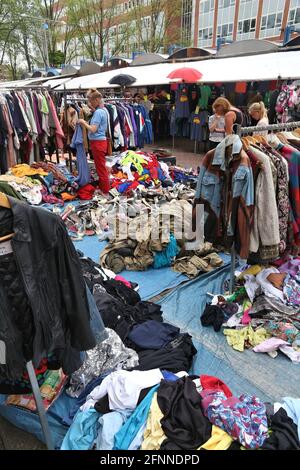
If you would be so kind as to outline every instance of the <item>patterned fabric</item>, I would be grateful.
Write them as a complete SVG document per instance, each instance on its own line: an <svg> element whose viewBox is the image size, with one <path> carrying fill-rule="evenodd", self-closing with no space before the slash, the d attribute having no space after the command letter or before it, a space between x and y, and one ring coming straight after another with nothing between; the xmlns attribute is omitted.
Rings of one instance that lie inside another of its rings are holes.
<svg viewBox="0 0 300 470"><path fill-rule="evenodd" d="M298 307L300 304L300 283L295 279L293 279L289 274L285 279L283 291L288 305Z"/></svg>
<svg viewBox="0 0 300 470"><path fill-rule="evenodd" d="M269 321L264 324L265 329L274 337L276 337L288 342L291 344L298 338L300 338L300 331L296 326L296 324L285 322L281 322Z"/></svg>
<svg viewBox="0 0 300 470"><path fill-rule="evenodd" d="M300 244L300 152L294 148L290 146L279 144L278 148L277 148L284 157L288 162L289 172L289 191L290 201L292 209L293 215L293 227L295 244L299 246Z"/></svg>
<svg viewBox="0 0 300 470"><path fill-rule="evenodd" d="M288 176L285 164L280 156L278 157L274 151L274 153L268 152L277 170L277 180L276 195L278 214L279 223L280 243L280 253L284 252L287 244L287 235L290 206L288 190Z"/></svg>
<svg viewBox="0 0 300 470"><path fill-rule="evenodd" d="M233 397L226 399L224 392L216 392L212 398L212 400L208 405L206 410L207 416L211 423L219 427L229 434L234 439L247 448L254 449L261 447L268 435L268 429L266 411L266 406L257 397L244 394L239 397Z"/></svg>

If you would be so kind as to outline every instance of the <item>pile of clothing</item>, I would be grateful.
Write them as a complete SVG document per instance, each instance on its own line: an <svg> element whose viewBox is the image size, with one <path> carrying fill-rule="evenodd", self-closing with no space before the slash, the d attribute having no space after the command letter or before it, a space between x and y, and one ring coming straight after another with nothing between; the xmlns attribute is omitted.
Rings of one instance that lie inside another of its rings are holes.
<svg viewBox="0 0 300 470"><path fill-rule="evenodd" d="M213 326L216 331L220 331L221 327L225 327L223 331L229 345L238 351L242 351L246 348L252 348L255 353L268 353L273 359L277 356L279 350L295 363L300 363L300 257L294 257L287 260L277 262L277 267L273 266L266 267L258 265L247 266L238 276L237 290L231 295L218 295L214 297L211 303L207 305L201 317L202 326Z"/></svg>
<svg viewBox="0 0 300 470"><path fill-rule="evenodd" d="M189 370L196 352L190 335L181 333L179 328L163 322L161 307L151 302L142 301L136 289L137 286L116 275L110 271L103 269L89 258L84 258L80 252L82 271L90 292L92 292L95 301L98 318L98 325L94 322L94 330L97 341L96 346L85 353L85 358L81 367L71 375L69 383L66 389L66 393L77 400L70 412L68 425L72 422L76 413L80 416L79 408L88 400L89 405L84 406L89 416L90 403L97 404L98 409L110 410L113 398L106 393L112 384L122 383L127 391L128 400L122 395L122 409L127 412L127 406L130 401L130 408L133 412L139 399L139 390L148 389L158 383L161 376L159 369L166 369L172 373ZM102 329L103 322L105 326L105 338ZM156 373L152 373L152 368L157 368ZM99 385L105 392L99 392ZM143 392L142 399L147 396ZM131 376L134 382L131 385ZM121 395L118 400L120 405Z"/></svg>
<svg viewBox="0 0 300 470"><path fill-rule="evenodd" d="M11 168L7 174L0 176L0 190L6 194L10 195L18 199L27 201L29 204L38 205L42 203L46 203L64 205L64 201L69 201L74 200L77 196L79 187L75 177L69 171L64 165L57 165L50 162L35 162L30 165L24 163L15 165Z"/></svg>
<svg viewBox="0 0 300 470"><path fill-rule="evenodd" d="M185 199L178 200L174 199L168 202L164 202L152 206L142 201L140 208L138 200L134 206L133 217L123 214L122 220L117 223L109 243L100 254L100 265L120 274L123 270L136 271L144 271L150 267L157 268L174 266L174 270L193 278L201 272L207 272L222 265L223 261L214 251L212 244L198 244L196 251L187 251L185 244L191 234L192 212L192 205L190 201Z"/></svg>
<svg viewBox="0 0 300 470"><path fill-rule="evenodd" d="M288 397L283 398L282 403L271 404L262 402L258 397L246 394L235 396L229 388L220 378L206 375L192 376L183 370L175 373L159 368L153 368L146 371L116 370L98 377L97 382L90 383L77 401L77 412L62 444L62 450L155 450L248 450L252 449L293 450L300 449L300 400Z"/></svg>
<svg viewBox="0 0 300 470"><path fill-rule="evenodd" d="M159 162L155 154L140 152L130 150L120 154L113 159L111 172L112 174L112 179L111 186L117 189L120 194L127 194L141 186L143 188L154 188L162 185L165 186L172 186L172 181L169 172L167 163Z"/></svg>

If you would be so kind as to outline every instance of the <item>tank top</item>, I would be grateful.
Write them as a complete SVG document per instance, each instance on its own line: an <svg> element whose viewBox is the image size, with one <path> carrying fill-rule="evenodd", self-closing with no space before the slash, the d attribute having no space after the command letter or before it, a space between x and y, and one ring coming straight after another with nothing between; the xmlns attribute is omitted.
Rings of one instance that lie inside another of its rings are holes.
<svg viewBox="0 0 300 470"><path fill-rule="evenodd" d="M242 125L243 121L243 115L241 111L232 109L234 110L231 110L235 113L236 117L235 122L233 124L233 133L236 134L237 132L237 125Z"/></svg>

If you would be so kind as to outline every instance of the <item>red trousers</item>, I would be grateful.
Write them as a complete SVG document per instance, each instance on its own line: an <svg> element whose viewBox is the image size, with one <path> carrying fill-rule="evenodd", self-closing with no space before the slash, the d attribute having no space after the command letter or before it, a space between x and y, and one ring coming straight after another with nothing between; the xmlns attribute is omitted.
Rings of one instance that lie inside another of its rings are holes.
<svg viewBox="0 0 300 470"><path fill-rule="evenodd" d="M99 187L102 192L106 194L108 193L110 189L109 174L106 165L107 145L107 141L102 141L96 140L98 141L90 141L90 146L94 160L96 169L99 179Z"/></svg>

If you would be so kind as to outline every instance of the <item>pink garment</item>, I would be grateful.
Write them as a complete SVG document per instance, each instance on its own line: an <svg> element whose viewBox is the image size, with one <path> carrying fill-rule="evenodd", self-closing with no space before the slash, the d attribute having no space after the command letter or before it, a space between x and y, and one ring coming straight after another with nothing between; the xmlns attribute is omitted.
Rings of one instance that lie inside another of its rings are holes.
<svg viewBox="0 0 300 470"><path fill-rule="evenodd" d="M52 113L56 128L56 141L58 148L63 149L64 147L64 137L65 137L60 123L58 118L54 103L52 99L49 95L48 99L48 103L50 107Z"/></svg>
<svg viewBox="0 0 300 470"><path fill-rule="evenodd" d="M251 318L249 314L249 312L251 308L251 307L247 309L246 309L243 314L243 316L241 322L242 324L246 325L250 323L251 322Z"/></svg>
<svg viewBox="0 0 300 470"><path fill-rule="evenodd" d="M261 343L255 347L253 349L254 352L263 352L261 353L268 352L266 353L275 351L282 346L290 345L289 344L289 343L279 338L273 337L271 338L266 340Z"/></svg>
<svg viewBox="0 0 300 470"><path fill-rule="evenodd" d="M119 281L126 285L127 287L131 288L131 286L130 282L126 280L126 279L121 276L117 275L115 278L116 281Z"/></svg>

